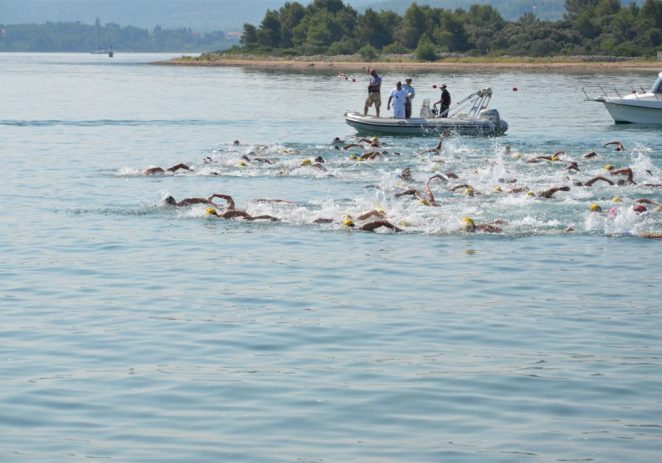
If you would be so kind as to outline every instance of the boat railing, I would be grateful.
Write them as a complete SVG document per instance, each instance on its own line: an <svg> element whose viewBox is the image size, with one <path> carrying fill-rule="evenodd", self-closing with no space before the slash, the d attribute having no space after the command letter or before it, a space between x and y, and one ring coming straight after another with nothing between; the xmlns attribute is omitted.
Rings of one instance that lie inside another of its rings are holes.
<svg viewBox="0 0 662 463"><path fill-rule="evenodd" d="M437 115L436 117L453 117L475 119L479 118L480 112L488 107L492 96L492 92L491 88L485 88L471 94L458 102L453 106L442 113ZM422 107L421 117L423 117L423 109Z"/></svg>
<svg viewBox="0 0 662 463"><path fill-rule="evenodd" d="M646 99L650 99L651 92L642 87L637 88L633 87L625 88L619 88L614 86L598 85L593 85L591 86L581 87L587 101L602 101L607 98L623 98L629 95L634 95L637 100L641 96L646 95ZM662 94L658 93L654 93L655 96L658 101L662 101Z"/></svg>

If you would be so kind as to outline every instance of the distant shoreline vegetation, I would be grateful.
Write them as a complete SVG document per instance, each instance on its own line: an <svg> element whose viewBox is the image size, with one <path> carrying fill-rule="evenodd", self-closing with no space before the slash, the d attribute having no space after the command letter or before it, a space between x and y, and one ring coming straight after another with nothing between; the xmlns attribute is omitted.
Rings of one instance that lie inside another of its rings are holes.
<svg viewBox="0 0 662 463"><path fill-rule="evenodd" d="M515 21L507 21L490 5L473 5L467 10L460 9L450 10L412 4L402 16L390 11L375 11L369 8L362 15L341 0L315 0L307 6L294 2L288 2L278 10L268 10L259 26L244 24L240 44L225 51L224 56L239 55L290 57L321 55L329 56L358 54L364 59L370 61L378 60L381 55L412 54L420 61L435 61L448 52L472 56L518 56L541 57L547 56L602 55L629 57L653 57L662 47L662 0L647 0L640 6L634 3L623 7L619 0L565 0L565 17L558 21L542 21L532 13L526 13Z"/></svg>
<svg viewBox="0 0 662 463"><path fill-rule="evenodd" d="M93 25L88 25L77 22L57 22L42 24L0 25L0 52L88 52L112 47L114 51L135 52L200 52L212 49L225 49L236 44L236 40L228 38L223 30L205 33L196 33L189 28L165 29L158 26L151 30L130 26L122 27L116 24L109 23L102 26L98 21Z"/></svg>

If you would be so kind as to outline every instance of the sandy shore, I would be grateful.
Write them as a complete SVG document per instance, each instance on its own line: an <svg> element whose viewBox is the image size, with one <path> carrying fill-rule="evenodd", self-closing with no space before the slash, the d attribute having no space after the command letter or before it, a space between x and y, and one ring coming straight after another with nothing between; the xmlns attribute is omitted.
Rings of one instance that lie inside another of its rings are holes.
<svg viewBox="0 0 662 463"><path fill-rule="evenodd" d="M398 62L392 61L378 62L338 61L332 59L324 60L319 60L300 58L295 59L251 58L221 58L209 60L203 60L187 58L178 58L169 61L153 63L161 65L228 67L241 67L255 69L327 70L331 69L337 71L358 71L363 69L367 66L371 66L379 70L389 71L393 70L423 72L438 70L442 71L455 70L547 70L596 72L650 70L662 71L662 61L575 61L552 58L546 59L522 59L496 60L492 61L481 59L474 60L426 62Z"/></svg>

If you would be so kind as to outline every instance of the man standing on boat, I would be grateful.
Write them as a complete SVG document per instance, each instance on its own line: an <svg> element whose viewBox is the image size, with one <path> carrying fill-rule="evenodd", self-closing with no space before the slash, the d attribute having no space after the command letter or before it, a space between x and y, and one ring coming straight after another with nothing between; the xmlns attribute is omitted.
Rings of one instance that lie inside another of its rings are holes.
<svg viewBox="0 0 662 463"><path fill-rule="evenodd" d="M378 75L376 70L368 67L368 73L372 76L369 82L368 89L368 96L365 103L364 110L364 116L366 116L368 112L368 108L374 103L377 117L381 116L380 115L381 99L380 89L381 89L382 78Z"/></svg>
<svg viewBox="0 0 662 463"><path fill-rule="evenodd" d="M449 92L448 92L446 84L442 84L440 88L442 91L440 100L434 103L433 108L438 104L440 104L440 108L439 113L440 117L444 118L448 117L448 113L451 103L451 97Z"/></svg>
<svg viewBox="0 0 662 463"><path fill-rule="evenodd" d="M412 110L412 101L415 95L415 88L411 85L412 81L412 78L408 78L404 81L407 82L401 87L407 92L407 96L405 104L405 118L411 118Z"/></svg>
<svg viewBox="0 0 662 463"><path fill-rule="evenodd" d="M396 82L396 87L392 90L388 100L387 106L387 110L390 109L391 102L393 101L393 108L394 118L399 119L405 118L405 101L407 98L407 93L404 89L400 81Z"/></svg>

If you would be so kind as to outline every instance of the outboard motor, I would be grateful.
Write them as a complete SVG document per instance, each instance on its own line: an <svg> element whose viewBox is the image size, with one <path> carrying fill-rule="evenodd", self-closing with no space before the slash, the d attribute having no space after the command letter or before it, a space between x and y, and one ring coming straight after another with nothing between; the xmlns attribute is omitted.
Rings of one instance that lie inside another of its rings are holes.
<svg viewBox="0 0 662 463"><path fill-rule="evenodd" d="M501 120L499 112L495 109L486 109L480 111L479 118L485 120L491 121L494 127L494 135L501 135L505 133L508 129L508 125L505 121Z"/></svg>
<svg viewBox="0 0 662 463"><path fill-rule="evenodd" d="M430 107L430 100L428 99L424 99L421 106L420 115L421 118L430 118L433 116Z"/></svg>

